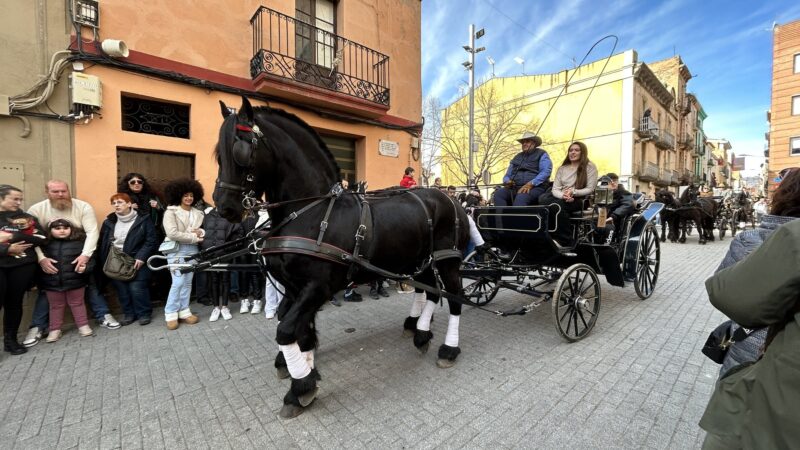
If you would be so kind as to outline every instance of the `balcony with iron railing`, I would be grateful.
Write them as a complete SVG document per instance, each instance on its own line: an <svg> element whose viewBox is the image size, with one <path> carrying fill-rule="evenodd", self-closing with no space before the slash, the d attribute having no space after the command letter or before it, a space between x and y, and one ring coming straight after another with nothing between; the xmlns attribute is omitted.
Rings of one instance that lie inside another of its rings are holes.
<svg viewBox="0 0 800 450"><path fill-rule="evenodd" d="M643 117L640 119L639 126L637 132L641 138L651 138L656 139L659 135L659 127L656 121L649 117Z"/></svg>
<svg viewBox="0 0 800 450"><path fill-rule="evenodd" d="M659 136L656 137L655 142L656 146L666 149L675 149L675 139L674 135L665 130L661 130Z"/></svg>
<svg viewBox="0 0 800 450"><path fill-rule="evenodd" d="M682 172L682 181L685 181L690 184L694 182L695 176L694 172L692 170L684 169Z"/></svg>
<svg viewBox="0 0 800 450"><path fill-rule="evenodd" d="M695 135L687 131L682 131L679 135L677 144L681 147L687 149L692 149L695 144Z"/></svg>
<svg viewBox="0 0 800 450"><path fill-rule="evenodd" d="M253 56L250 63L250 71L259 91L291 99L301 98L310 103L359 111L368 115L384 114L390 105L389 74L389 56L331 32L267 8L262 5L250 19L253 35ZM301 86L305 86L304 90L297 90Z"/></svg>
<svg viewBox="0 0 800 450"><path fill-rule="evenodd" d="M676 186L680 185L680 184L682 180L682 171L675 170L671 170L670 183L671 185Z"/></svg>
<svg viewBox="0 0 800 450"><path fill-rule="evenodd" d="M658 179L654 183L658 185L666 186L672 184L672 171L664 168L660 168L659 173Z"/></svg>
<svg viewBox="0 0 800 450"><path fill-rule="evenodd" d="M636 174L638 179L642 181L649 182L647 181L653 182L657 181L659 177L659 169L657 164L647 161L640 163L637 166Z"/></svg>

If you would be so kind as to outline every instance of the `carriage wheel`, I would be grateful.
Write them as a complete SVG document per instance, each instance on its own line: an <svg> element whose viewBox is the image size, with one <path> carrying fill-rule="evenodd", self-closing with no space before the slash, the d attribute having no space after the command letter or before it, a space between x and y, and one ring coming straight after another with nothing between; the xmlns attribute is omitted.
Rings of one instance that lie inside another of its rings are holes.
<svg viewBox="0 0 800 450"><path fill-rule="evenodd" d="M463 288L465 297L480 306L487 304L494 298L499 290L498 282L498 278L493 276L482 276L477 279L464 278ZM497 266L501 263L492 252L486 252L483 256L483 262L475 260L479 257L478 252L472 251L465 259L462 267L468 270L471 268L484 268Z"/></svg>
<svg viewBox="0 0 800 450"><path fill-rule="evenodd" d="M657 283L660 265L660 244L654 229L654 225L648 225L645 229L640 241L637 257L637 261L636 278L634 284L635 290L640 299L644 300L651 296Z"/></svg>
<svg viewBox="0 0 800 450"><path fill-rule="evenodd" d="M739 215L738 211L734 211L731 218L731 237L735 237L738 230Z"/></svg>
<svg viewBox="0 0 800 450"><path fill-rule="evenodd" d="M594 270L586 264L575 264L566 269L559 279L552 300L552 308L555 325L560 335L568 341L573 342L580 340L590 333L596 322L600 307L601 297L600 282Z"/></svg>

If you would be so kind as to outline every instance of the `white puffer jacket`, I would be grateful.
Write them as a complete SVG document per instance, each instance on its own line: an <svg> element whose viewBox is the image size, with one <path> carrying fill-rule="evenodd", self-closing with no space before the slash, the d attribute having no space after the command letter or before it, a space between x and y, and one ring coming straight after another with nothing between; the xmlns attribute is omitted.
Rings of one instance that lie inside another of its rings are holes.
<svg viewBox="0 0 800 450"><path fill-rule="evenodd" d="M166 235L166 237L174 241L185 244L196 244L199 240L198 236L193 232L196 230L201 230L201 236L205 235L205 231L201 228L205 214L200 210L196 208L187 211L177 206L168 206L163 217L163 224Z"/></svg>

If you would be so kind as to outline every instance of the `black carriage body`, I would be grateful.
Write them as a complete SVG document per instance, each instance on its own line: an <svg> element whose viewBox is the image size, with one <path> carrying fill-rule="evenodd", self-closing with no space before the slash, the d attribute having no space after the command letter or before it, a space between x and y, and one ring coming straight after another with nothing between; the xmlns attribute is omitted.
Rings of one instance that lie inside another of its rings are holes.
<svg viewBox="0 0 800 450"><path fill-rule="evenodd" d="M494 246L517 254L513 263L519 266L565 268L578 263L586 264L598 273L605 275L608 282L616 286L624 286L618 250L605 244L594 244L583 238L591 224L592 219L572 219L578 241L577 245L571 249L558 248L549 234L555 230L555 224L551 224L551 217L556 217L553 206L493 207L476 208L475 213L477 226L485 240Z"/></svg>

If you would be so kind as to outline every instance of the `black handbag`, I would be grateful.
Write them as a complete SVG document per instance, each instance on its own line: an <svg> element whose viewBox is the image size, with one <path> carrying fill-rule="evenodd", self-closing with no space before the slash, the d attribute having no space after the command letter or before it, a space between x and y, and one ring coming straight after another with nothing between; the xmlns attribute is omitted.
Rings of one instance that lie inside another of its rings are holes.
<svg viewBox="0 0 800 450"><path fill-rule="evenodd" d="M109 278L120 281L130 281L136 276L135 259L113 245L111 245L108 255L103 267L103 271Z"/></svg>
<svg viewBox="0 0 800 450"><path fill-rule="evenodd" d="M733 342L730 335L730 332L732 321L729 320L724 322L714 329L709 335L701 351L706 356L718 364L722 364L726 354L730 346Z"/></svg>

